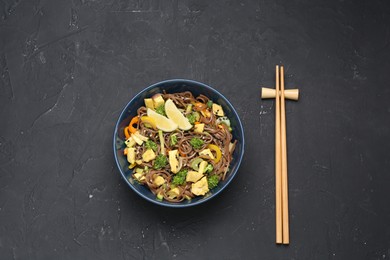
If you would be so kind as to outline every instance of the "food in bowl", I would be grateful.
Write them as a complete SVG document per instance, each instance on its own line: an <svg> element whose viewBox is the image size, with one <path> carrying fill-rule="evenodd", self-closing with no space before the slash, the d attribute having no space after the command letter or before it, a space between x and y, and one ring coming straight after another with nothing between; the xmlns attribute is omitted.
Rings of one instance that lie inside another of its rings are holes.
<svg viewBox="0 0 390 260"><path fill-rule="evenodd" d="M172 202L179 202L206 195L209 191L218 186L218 182L225 179L229 171L229 167L237 141L233 139L229 117L225 116L223 107L206 96L201 94L196 97L189 91L175 93L159 93L144 99L144 106L139 107L136 116L131 119L129 125L124 128L125 146L123 152L129 164L128 168L133 170L132 178L142 185L147 186L157 199Z"/></svg>

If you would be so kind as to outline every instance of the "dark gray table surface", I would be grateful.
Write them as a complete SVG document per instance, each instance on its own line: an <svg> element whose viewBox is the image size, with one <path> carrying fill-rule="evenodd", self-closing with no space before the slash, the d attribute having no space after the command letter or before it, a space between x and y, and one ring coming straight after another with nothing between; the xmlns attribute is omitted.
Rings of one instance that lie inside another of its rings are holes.
<svg viewBox="0 0 390 260"><path fill-rule="evenodd" d="M390 205L388 201L390 180L390 5L388 1L205 1L150 1L53 0L39 1L3 0L0 5L0 259L390 259ZM193 208L173 209L156 206L138 197L121 178L113 159L112 140L114 125L121 110L136 93L152 83L171 78L188 78L209 84L221 92L233 103L243 122L247 143L243 163L236 177L226 190L213 200ZM291 245L275 246L274 185L274 100L260 100L260 87L265 86L274 87L275 64L284 64L286 72L286 88L300 88L300 101L287 103L287 116Z"/></svg>

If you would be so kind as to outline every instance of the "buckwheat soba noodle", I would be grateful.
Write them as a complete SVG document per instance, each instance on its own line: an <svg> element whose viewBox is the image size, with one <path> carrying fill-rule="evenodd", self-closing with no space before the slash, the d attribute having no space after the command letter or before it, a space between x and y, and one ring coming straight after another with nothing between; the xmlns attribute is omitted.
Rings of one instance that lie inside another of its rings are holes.
<svg viewBox="0 0 390 260"><path fill-rule="evenodd" d="M225 115L222 107L214 102L204 95L194 96L190 91L170 94L166 93L157 94L152 97L144 99L145 105L138 108L136 116L132 118L129 124L124 130L126 147L124 153L129 163L129 169L133 170L131 177L142 185L146 185L159 200L166 200L172 202L178 202L198 196L203 196L218 185L220 181L225 179L229 171L229 167L237 141L232 138L230 120Z"/></svg>

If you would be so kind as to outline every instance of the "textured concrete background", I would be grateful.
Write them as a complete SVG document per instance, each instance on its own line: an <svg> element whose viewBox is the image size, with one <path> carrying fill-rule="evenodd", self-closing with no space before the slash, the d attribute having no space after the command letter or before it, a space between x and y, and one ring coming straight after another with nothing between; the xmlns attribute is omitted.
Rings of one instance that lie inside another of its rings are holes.
<svg viewBox="0 0 390 260"><path fill-rule="evenodd" d="M390 259L390 209L388 199L390 180L390 5L388 1L311 1L307 0L279 1L174 1L152 0L147 1L55 0L2 0L0 6L0 259ZM171 78L189 78L209 84L224 94L235 106L243 122L248 142L242 167L228 189L215 199L197 207L185 209L171 209L159 207L141 199L125 185L114 163L111 143L114 125L121 110L136 93L152 83ZM286 65L286 88L301 88L300 102L287 102L290 192L291 246L275 246L274 195L274 101L259 99L261 86L274 86L274 69L276 64Z"/></svg>

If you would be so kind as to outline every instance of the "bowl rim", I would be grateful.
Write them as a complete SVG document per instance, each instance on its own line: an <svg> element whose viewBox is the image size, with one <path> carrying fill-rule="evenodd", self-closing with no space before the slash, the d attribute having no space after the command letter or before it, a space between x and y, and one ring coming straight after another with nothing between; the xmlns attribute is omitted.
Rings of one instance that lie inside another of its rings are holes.
<svg viewBox="0 0 390 260"><path fill-rule="evenodd" d="M199 82L194 80L184 79L179 78L177 79L170 79L157 82L147 87L140 91L125 105L116 122L113 135L113 149L116 165L122 177L130 188L134 191L141 197L152 203L162 206L173 208L181 208L195 206L206 202L215 197L223 191L230 183L234 178L241 164L245 150L245 142L244 131L241 120L236 110L230 101L222 94L218 91L212 87L204 83ZM239 127L242 134L242 142L241 140L242 151L240 155L239 155L237 167L235 169L231 174L231 178L227 180L223 187L216 192L209 196L201 200L199 200L193 203L183 204L178 203L176 204L172 203L170 204L161 202L155 199L152 199L146 196L136 189L127 179L124 172L121 169L116 150L116 141L117 131L121 120L120 120L130 104L137 99L145 92L158 86L159 85L172 83L177 83L179 82L200 85L214 92L218 95L231 107L233 112L237 118Z"/></svg>

